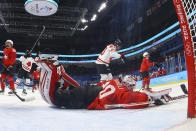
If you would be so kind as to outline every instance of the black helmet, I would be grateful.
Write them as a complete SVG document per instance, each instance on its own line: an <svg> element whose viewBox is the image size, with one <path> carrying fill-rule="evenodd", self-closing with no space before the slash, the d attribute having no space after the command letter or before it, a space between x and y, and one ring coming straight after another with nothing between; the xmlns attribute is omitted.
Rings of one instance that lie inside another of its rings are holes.
<svg viewBox="0 0 196 131"><path fill-rule="evenodd" d="M25 54L25 58L30 57L31 56L31 52L28 50L26 50Z"/></svg>
<svg viewBox="0 0 196 131"><path fill-rule="evenodd" d="M116 46L121 46L122 43L120 39L116 39L118 40L115 40L113 44Z"/></svg>

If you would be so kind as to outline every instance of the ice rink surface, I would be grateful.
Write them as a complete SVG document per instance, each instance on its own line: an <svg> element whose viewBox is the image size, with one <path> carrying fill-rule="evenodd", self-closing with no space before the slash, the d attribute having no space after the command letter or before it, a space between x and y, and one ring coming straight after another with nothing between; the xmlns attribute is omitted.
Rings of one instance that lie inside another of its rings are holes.
<svg viewBox="0 0 196 131"><path fill-rule="evenodd" d="M150 107L143 109L124 109L104 110L106 111L98 110L91 110L77 109L73 110L63 109L58 109L51 106L44 102L41 98L38 91L33 94L29 91L29 96L33 95L37 98L33 101L29 102L22 102L14 96L8 96L6 92L4 95L0 95L0 124L1 126L0 131L186 131L196 131L196 119L187 119L187 97L179 100L173 101L165 105L159 106ZM160 87L154 87L151 89L156 90L172 87L171 97L172 96L182 95L179 84L174 84L172 85L167 85ZM22 90L18 89L18 93L22 96L21 94Z"/></svg>

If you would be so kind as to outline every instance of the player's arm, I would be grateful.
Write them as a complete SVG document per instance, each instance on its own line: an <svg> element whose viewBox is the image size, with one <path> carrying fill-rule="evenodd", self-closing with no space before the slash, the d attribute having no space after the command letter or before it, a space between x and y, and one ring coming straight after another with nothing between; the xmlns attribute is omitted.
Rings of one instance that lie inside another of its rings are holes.
<svg viewBox="0 0 196 131"><path fill-rule="evenodd" d="M149 57L148 59L147 57L146 62L148 66L153 66L154 64L154 62L150 62Z"/></svg>
<svg viewBox="0 0 196 131"><path fill-rule="evenodd" d="M116 51L111 51L110 53L111 57L113 57L119 59L121 57L120 53L119 55Z"/></svg>
<svg viewBox="0 0 196 131"><path fill-rule="evenodd" d="M13 65L15 63L16 59L16 51L14 51L10 53L10 65Z"/></svg>

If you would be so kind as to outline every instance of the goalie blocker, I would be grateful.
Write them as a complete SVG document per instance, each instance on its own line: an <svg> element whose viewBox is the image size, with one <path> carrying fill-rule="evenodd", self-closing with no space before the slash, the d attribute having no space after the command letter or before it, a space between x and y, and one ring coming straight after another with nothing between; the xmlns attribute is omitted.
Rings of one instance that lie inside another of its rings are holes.
<svg viewBox="0 0 196 131"><path fill-rule="evenodd" d="M149 100L163 99L161 96L168 95L169 91L155 92L133 92L130 86L134 89L134 80L131 79L134 77L126 77L126 79L118 80L120 79L115 79L108 81L104 83L99 83L99 85L81 87L80 85L65 72L62 66L57 66L47 61L40 61L36 63L41 67L40 86L39 90L42 97L47 103L56 106L60 108L73 109L101 109L99 110L112 109L107 107L104 105L119 104L139 103L144 102L144 104L136 105L129 107L121 107L124 108L136 109L139 108L144 108L149 106L149 103L147 105L145 102L149 102ZM61 81L64 81L63 86L61 86Z"/></svg>

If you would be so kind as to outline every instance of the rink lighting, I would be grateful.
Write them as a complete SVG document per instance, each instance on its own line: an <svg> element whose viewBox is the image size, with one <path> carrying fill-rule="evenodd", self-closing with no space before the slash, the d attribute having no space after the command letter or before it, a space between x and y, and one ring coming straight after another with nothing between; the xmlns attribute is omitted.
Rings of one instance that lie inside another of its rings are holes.
<svg viewBox="0 0 196 131"><path fill-rule="evenodd" d="M94 14L91 19L91 21L95 21L97 17L97 16L98 15Z"/></svg>
<svg viewBox="0 0 196 131"><path fill-rule="evenodd" d="M85 30L89 27L87 25L83 28Z"/></svg>
<svg viewBox="0 0 196 131"><path fill-rule="evenodd" d="M102 3L98 11L99 13L104 9L106 8L106 2L105 2L103 3Z"/></svg>
<svg viewBox="0 0 196 131"><path fill-rule="evenodd" d="M84 19L81 19L82 24L83 23L87 23L89 21L87 20L83 18Z"/></svg>
<svg viewBox="0 0 196 131"><path fill-rule="evenodd" d="M27 0L24 5L26 12L28 12L30 14L37 16L50 16L56 13L58 9L58 5L56 1L54 0Z"/></svg>

